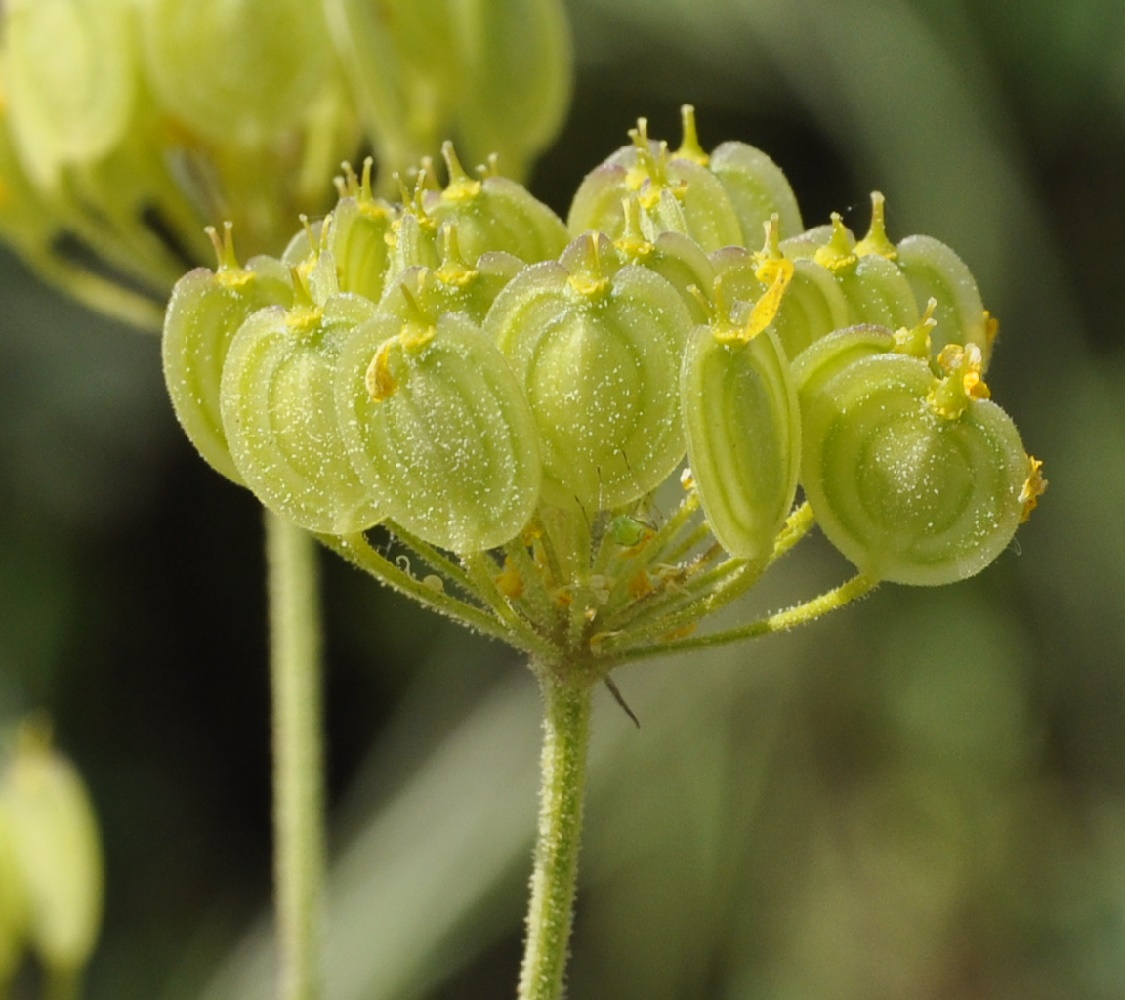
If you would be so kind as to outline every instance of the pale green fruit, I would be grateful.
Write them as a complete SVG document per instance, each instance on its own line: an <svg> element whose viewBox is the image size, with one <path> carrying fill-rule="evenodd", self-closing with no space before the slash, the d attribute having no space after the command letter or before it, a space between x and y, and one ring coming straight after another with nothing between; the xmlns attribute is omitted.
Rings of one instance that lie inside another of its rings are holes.
<svg viewBox="0 0 1125 1000"><path fill-rule="evenodd" d="M488 172L480 179L470 178L457 159L450 142L441 147L449 171L449 183L442 191L427 191L424 203L427 213L440 225L455 226L460 251L471 265L485 252L502 251L510 253L529 264L556 258L566 246L568 239L567 227L550 208L535 198L521 185L494 172Z"/></svg>
<svg viewBox="0 0 1125 1000"><path fill-rule="evenodd" d="M321 4L296 0L147 0L138 5L148 77L153 91L163 108L188 128L216 143L249 146L263 145L281 133L300 124L337 69Z"/></svg>
<svg viewBox="0 0 1125 1000"><path fill-rule="evenodd" d="M678 232L660 232L652 242L630 239L627 234L615 241L614 245L624 263L636 264L662 277L674 287L688 308L694 322L703 322L707 316L706 303L701 298L701 293L713 287L715 280L715 268L701 248L690 238Z"/></svg>
<svg viewBox="0 0 1125 1000"><path fill-rule="evenodd" d="M89 163L104 155L120 141L130 121L136 98L136 56L130 21L132 14L129 0L8 0L3 15L3 84L10 110L11 124L25 166L36 183L48 189L57 186L64 165Z"/></svg>
<svg viewBox="0 0 1125 1000"><path fill-rule="evenodd" d="M381 312L397 316L404 323L414 321L422 314L431 325L444 313L461 312L480 325L500 291L526 266L518 258L504 252L488 252L479 257L475 266L470 267L457 257L454 250L448 250L439 268L414 267L397 276L388 288L380 305Z"/></svg>
<svg viewBox="0 0 1125 1000"><path fill-rule="evenodd" d="M686 306L672 284L646 269L632 265L618 268L607 238L592 234L579 240L566 256L573 270L560 263L545 263L526 269L503 290L486 319L485 331L509 360L531 408L539 436L544 472L544 498L560 507L578 503L589 512L625 505L650 492L678 466L685 449L680 419L678 375L683 345L693 322Z"/></svg>
<svg viewBox="0 0 1125 1000"><path fill-rule="evenodd" d="M853 266L839 268L833 273L848 303L850 322L882 325L893 329L914 327L919 321L919 309L909 283L894 262L878 255L861 256Z"/></svg>
<svg viewBox="0 0 1125 1000"><path fill-rule="evenodd" d="M792 261L793 269L771 324L787 356L791 360L812 343L851 322L848 303L838 281L830 271L810 259L799 258ZM730 309L737 303L754 303L766 292L767 283L757 274L767 260L775 259L768 249L753 254L740 247L724 248L711 256L716 275L718 294L722 298L725 308Z"/></svg>
<svg viewBox="0 0 1125 1000"><path fill-rule="evenodd" d="M338 269L340 291L360 294L375 302L379 301L385 289L391 254L389 239L397 212L391 204L374 196L371 189L372 162L369 158L364 165L361 179L348 167L346 182L340 184L341 197L331 215L328 246Z"/></svg>
<svg viewBox="0 0 1125 1000"><path fill-rule="evenodd" d="M1009 544L1028 506L1027 486L1035 471L1011 419L996 405L949 383L961 374L938 380L925 360L904 354L880 354L857 359L801 397L804 441L801 482L819 525L830 541L865 574L888 581L916 585L941 585L971 576L993 561ZM958 401L953 408L940 403L947 388Z"/></svg>
<svg viewBox="0 0 1125 1000"><path fill-rule="evenodd" d="M338 358L335 389L339 422L356 475L385 502L386 517L434 545L462 554L493 548L511 540L527 525L538 502L541 473L534 423L515 378L501 354L466 315L451 312L440 317L433 326L381 314L355 329Z"/></svg>
<svg viewBox="0 0 1125 1000"><path fill-rule="evenodd" d="M730 199L720 179L694 159L669 152L666 145L648 140L646 122L642 118L631 134L633 143L618 150L583 180L573 197L567 221L568 230L575 235L588 230L602 231L615 240L626 231L626 214L623 205L630 197L637 197L646 218L653 228L651 238L664 231L677 231L691 237L707 254L725 246L742 244L742 229Z"/></svg>
<svg viewBox="0 0 1125 1000"><path fill-rule="evenodd" d="M691 473L712 532L721 545L734 556L752 561L765 560L773 549L775 537L793 504L799 468L801 433L798 404L789 365L776 334L768 328L744 338L741 331L725 320L696 328L684 356L681 379L682 405Z"/></svg>
<svg viewBox="0 0 1125 1000"><path fill-rule="evenodd" d="M0 783L0 797L9 835L9 845L25 892L27 940L43 964L63 977L76 972L89 960L101 927L103 896L103 866L101 846L94 809L81 779L71 764L52 751L44 738L23 738Z"/></svg>
<svg viewBox="0 0 1125 1000"><path fill-rule="evenodd" d="M456 110L456 132L472 156L480 157L496 153L506 172L515 177L525 177L530 160L555 137L562 125L569 101L572 75L570 37L562 0L464 0L450 6L455 46L461 55L464 72L457 82L460 101Z"/></svg>
<svg viewBox="0 0 1125 1000"><path fill-rule="evenodd" d="M264 505L307 530L336 534L352 533L372 526L384 517L381 499L355 475L336 418L334 383L338 354L354 328L374 315L375 304L357 295L341 294L329 298L322 308L306 301L287 311L278 307L256 312L243 324L231 344L223 374L221 389L222 417L232 459L243 479Z"/></svg>
<svg viewBox="0 0 1125 1000"><path fill-rule="evenodd" d="M193 445L213 468L236 483L244 481L232 461L221 415L220 391L223 369L231 342L244 321L253 313L270 306L286 307L292 302L293 292L289 271L277 261L266 257L253 258L243 269L235 258L228 226L222 244L215 240L219 263L216 271L200 268L188 273L175 284L165 315L162 345L164 377L176 415Z"/></svg>
<svg viewBox="0 0 1125 1000"><path fill-rule="evenodd" d="M759 243L763 229L773 216L778 216L780 237L784 239L801 233L803 225L797 200L783 172L767 154L752 146L738 142L726 142L715 148L709 156L709 168L722 184L730 200L741 228L743 246L752 247Z"/></svg>
<svg viewBox="0 0 1125 1000"><path fill-rule="evenodd" d="M876 354L893 352L895 347L894 335L889 328L873 324L861 324L837 330L818 340L799 354L792 362L792 371L798 394L803 398L811 399L827 381L856 360Z"/></svg>
<svg viewBox="0 0 1125 1000"><path fill-rule="evenodd" d="M986 370L990 358L994 329L984 309L977 284L967 265L950 247L935 238L924 235L912 235L897 243L896 263L909 282L919 308L923 308L931 297L936 300L936 347L947 343L974 344L980 346Z"/></svg>

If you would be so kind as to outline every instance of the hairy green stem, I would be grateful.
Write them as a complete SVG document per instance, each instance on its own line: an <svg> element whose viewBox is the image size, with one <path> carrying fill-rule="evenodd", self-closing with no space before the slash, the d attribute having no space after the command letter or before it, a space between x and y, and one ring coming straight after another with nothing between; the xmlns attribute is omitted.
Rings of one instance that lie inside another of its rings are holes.
<svg viewBox="0 0 1125 1000"><path fill-rule="evenodd" d="M719 632L618 649L613 648L613 638L606 640L603 645L603 656L615 665L626 662L683 651L719 646L791 629L810 622L865 596L878 586L879 580L862 574L858 574L845 583L810 600L742 626Z"/></svg>
<svg viewBox="0 0 1125 1000"><path fill-rule="evenodd" d="M322 889L324 878L324 827L320 644L320 625L317 598L316 551L312 536L269 511L265 512L270 602L273 759L275 912L277 925L280 1000L318 1000L322 992Z"/></svg>
<svg viewBox="0 0 1125 1000"><path fill-rule="evenodd" d="M572 921L585 786L593 678L578 672L557 672L546 668L538 670L545 711L541 771L539 823L527 921L527 937L518 991L518 1000L557 1000L561 997Z"/></svg>

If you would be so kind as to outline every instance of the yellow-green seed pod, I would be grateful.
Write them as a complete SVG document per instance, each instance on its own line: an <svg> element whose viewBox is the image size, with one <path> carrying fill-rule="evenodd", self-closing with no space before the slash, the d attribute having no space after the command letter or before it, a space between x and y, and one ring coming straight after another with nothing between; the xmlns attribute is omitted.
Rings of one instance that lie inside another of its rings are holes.
<svg viewBox="0 0 1125 1000"><path fill-rule="evenodd" d="M465 99L466 69L454 39L455 24L448 4L438 0L325 0L324 6L336 46L346 66L366 128L373 141L380 166L389 173L406 171L450 134L456 107Z"/></svg>
<svg viewBox="0 0 1125 1000"><path fill-rule="evenodd" d="M135 102L136 56L131 29L132 5L126 0L8 0L3 16L4 86L10 107L11 123L26 169L39 186L50 189L58 185L60 168L68 164L86 164L98 159L117 144L129 124Z"/></svg>
<svg viewBox="0 0 1125 1000"><path fill-rule="evenodd" d="M666 231L658 234L650 241L645 234L639 202L633 197L626 206L626 227L622 235L614 241L614 246L623 264L637 264L664 278L677 290L691 313L694 322L704 322L708 313L699 299L699 291L712 288L715 280L715 267L695 241L679 232Z"/></svg>
<svg viewBox="0 0 1125 1000"><path fill-rule="evenodd" d="M979 378L979 351L974 363L948 365L949 375L937 380L925 359L903 354L880 354L858 359L801 397L804 440L801 482L823 534L863 572L878 579L913 585L940 585L975 575L1007 547L1028 506L1027 486L1034 471L1011 418L990 400Z"/></svg>
<svg viewBox="0 0 1125 1000"><path fill-rule="evenodd" d="M886 326L893 329L915 326L919 319L919 310L909 284L894 262L878 255L860 256L853 267L841 268L833 273L848 303L850 320L854 323L866 323Z"/></svg>
<svg viewBox="0 0 1125 1000"><path fill-rule="evenodd" d="M243 324L231 344L222 378L222 416L233 461L246 483L267 507L308 530L336 534L352 533L372 526L385 516L380 499L354 472L336 417L334 381L339 352L354 328L374 315L375 305L359 295L343 294L330 297L322 307L306 299L288 311L277 307L255 313Z"/></svg>
<svg viewBox="0 0 1125 1000"><path fill-rule="evenodd" d="M568 230L575 235L590 230L598 230L615 239L624 234L626 223L624 204L630 197L638 198L645 216L653 228L650 239L663 231L679 231L695 240L705 252L710 253L722 247L742 243L742 229L722 182L694 158L669 152L666 144L648 140L646 121L642 118L630 133L634 143L618 150L583 180L573 198L567 220Z"/></svg>
<svg viewBox="0 0 1125 1000"><path fill-rule="evenodd" d="M772 219L766 226L766 241L762 250L752 254L743 248L729 247L712 254L717 280L715 287L724 300L721 310L731 310L736 303L752 304L765 294L774 276L781 260L790 261L792 268L771 325L790 361L812 343L834 330L847 326L850 321L848 303L839 283L830 271L808 258L791 259L783 253L778 238L780 226Z"/></svg>
<svg viewBox="0 0 1125 1000"><path fill-rule="evenodd" d="M64 977L79 972L93 951L101 926L103 895L103 859L95 814L82 780L72 766L50 748L48 736L27 725L0 783L0 796L27 905L27 940L41 962L53 973Z"/></svg>
<svg viewBox="0 0 1125 1000"><path fill-rule="evenodd" d="M719 178L729 197L741 227L744 246L757 245L764 227L775 214L779 218L779 236L783 239L799 234L804 229L797 200L783 172L769 156L755 147L739 142L726 142L715 148L710 155L710 170Z"/></svg>
<svg viewBox="0 0 1125 1000"><path fill-rule="evenodd" d="M569 32L562 0L469 0L451 5L455 48L460 52L464 72L457 82L461 100L456 111L456 131L473 157L496 153L511 176L524 177L531 159L555 137L563 123L569 101L572 70Z"/></svg>
<svg viewBox="0 0 1125 1000"><path fill-rule="evenodd" d="M356 329L341 352L337 368L336 395L339 421L357 475L384 501L387 517L430 543L461 554L493 548L511 540L527 525L538 502L541 473L534 423L517 382L503 356L466 315L449 312L430 325L381 314Z"/></svg>
<svg viewBox="0 0 1125 1000"><path fill-rule="evenodd" d="M321 4L299 0L150 0L138 5L148 80L161 106L191 130L219 144L259 146L300 123L337 70Z"/></svg>
<svg viewBox="0 0 1125 1000"><path fill-rule="evenodd" d="M500 292L526 265L516 257L505 252L487 252L479 257L474 266L468 265L459 253L456 228L448 224L442 229L443 255L441 265L436 268L414 267L398 275L388 288L380 304L380 311L397 316L403 323L415 321L421 314L428 325L433 325L443 313L460 311L480 325Z"/></svg>
<svg viewBox="0 0 1125 1000"><path fill-rule="evenodd" d="M975 344L980 348L986 370L990 357L994 330L984 309L977 284L967 265L950 247L935 238L924 235L912 235L898 242L896 263L909 282L920 309L931 297L936 300L938 347L948 343Z"/></svg>
<svg viewBox="0 0 1125 1000"><path fill-rule="evenodd" d="M805 398L812 398L828 380L856 360L876 354L893 352L895 344L893 332L889 328L872 324L859 324L831 332L802 351L792 362L792 372L798 395Z"/></svg>
<svg viewBox="0 0 1125 1000"><path fill-rule="evenodd" d="M456 157L451 143L445 142L441 149L449 172L449 184L440 192L426 191L425 210L438 224L455 226L461 253L471 265L485 252L502 251L511 253L528 264L556 258L566 246L568 239L567 227L550 208L535 198L521 185L496 173L496 158L491 159L491 170L480 179L470 178Z"/></svg>
<svg viewBox="0 0 1125 1000"><path fill-rule="evenodd" d="M18 970L26 943L28 915L28 901L17 854L15 840L7 814L7 806L0 797L0 995L5 995L9 983Z"/></svg>
<svg viewBox="0 0 1125 1000"><path fill-rule="evenodd" d="M441 263L441 252L438 223L422 207L422 191L420 186L392 224L388 241L390 252L390 260L385 276L385 289L390 290L398 276L415 267L437 269Z"/></svg>
<svg viewBox="0 0 1125 1000"><path fill-rule="evenodd" d="M333 212L328 246L338 270L340 291L360 294L377 303L385 290L391 255L389 239L396 212L392 205L374 196L371 187L372 160L368 158L363 165L361 178L357 178L353 170L345 164L345 179L339 183L340 197Z"/></svg>
<svg viewBox="0 0 1125 1000"><path fill-rule="evenodd" d="M220 389L223 369L231 342L243 322L256 311L271 306L289 306L294 292L288 270L270 257L253 258L245 268L236 262L229 224L221 241L212 231L219 263L215 271L201 268L191 271L176 283L165 314L162 350L165 381L179 422L203 458L220 473L240 485L243 481L232 460L221 416Z"/></svg>
<svg viewBox="0 0 1125 1000"><path fill-rule="evenodd" d="M565 256L572 267L547 262L527 269L506 286L487 317L484 328L511 363L533 413L539 436L544 473L544 499L559 506L581 505L588 513L629 503L651 491L673 471L682 458L685 447L679 412L678 374L684 342L691 325L691 315L673 286L655 273L633 265L618 268L607 238L591 233L575 243Z"/></svg>
<svg viewBox="0 0 1125 1000"><path fill-rule="evenodd" d="M701 147L698 139L694 110L690 104L681 108L683 132L681 145L673 155L677 158L690 160L706 168L719 179L728 196L742 232L741 246L752 247L758 243L763 229L775 216L782 239L801 233L803 226L797 200L783 172L763 151L741 142L725 142L708 154Z"/></svg>
<svg viewBox="0 0 1125 1000"><path fill-rule="evenodd" d="M681 394L691 473L713 534L727 551L739 558L756 561L767 558L794 499L800 462L801 432L799 409L790 367L778 338L769 325L778 303L768 290L757 307L738 307L734 317L717 314L710 324L696 328L682 361Z"/></svg>

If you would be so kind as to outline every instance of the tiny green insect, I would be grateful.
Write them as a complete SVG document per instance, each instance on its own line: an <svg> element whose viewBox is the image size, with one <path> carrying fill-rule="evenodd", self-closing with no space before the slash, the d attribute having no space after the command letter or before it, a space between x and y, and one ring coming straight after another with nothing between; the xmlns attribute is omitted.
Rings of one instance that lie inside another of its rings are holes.
<svg viewBox="0 0 1125 1000"><path fill-rule="evenodd" d="M655 534L656 528L645 521L636 517L622 514L614 517L610 523L609 532L614 542L624 548L635 548L646 542Z"/></svg>

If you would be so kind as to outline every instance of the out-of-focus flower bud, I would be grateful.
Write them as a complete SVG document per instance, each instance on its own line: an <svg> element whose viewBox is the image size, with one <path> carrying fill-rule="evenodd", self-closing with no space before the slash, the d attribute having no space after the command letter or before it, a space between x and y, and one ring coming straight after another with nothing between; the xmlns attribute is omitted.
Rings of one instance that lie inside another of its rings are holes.
<svg viewBox="0 0 1125 1000"><path fill-rule="evenodd" d="M470 0L452 5L456 45L461 54L465 77L460 81L455 130L470 157L477 160L496 153L503 171L511 177L525 178L531 160L555 137L563 122L570 96L572 71L569 32L561 0Z"/></svg>
<svg viewBox="0 0 1125 1000"><path fill-rule="evenodd" d="M89 959L96 942L102 918L103 866L99 834L93 808L83 783L72 765L51 749L49 736L42 725L30 723L24 725L14 752L0 779L0 804L8 829L10 850L24 890L27 909L27 942L51 975L64 978L76 975Z"/></svg>
<svg viewBox="0 0 1125 1000"><path fill-rule="evenodd" d="M571 65L569 35L561 0L470 0L452 5L442 0L328 0L327 7L334 36L350 73L366 125L386 172L404 172L450 136L457 138L470 161L482 162L492 153L498 154L505 174L523 179L531 159L556 136L570 95Z"/></svg>

